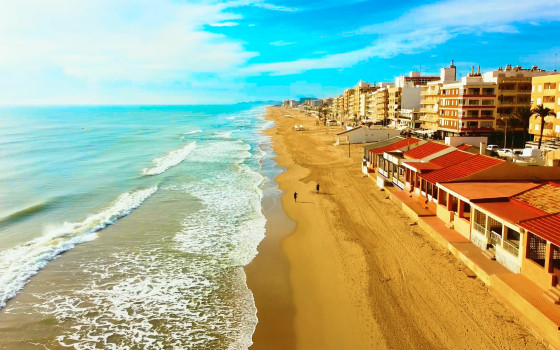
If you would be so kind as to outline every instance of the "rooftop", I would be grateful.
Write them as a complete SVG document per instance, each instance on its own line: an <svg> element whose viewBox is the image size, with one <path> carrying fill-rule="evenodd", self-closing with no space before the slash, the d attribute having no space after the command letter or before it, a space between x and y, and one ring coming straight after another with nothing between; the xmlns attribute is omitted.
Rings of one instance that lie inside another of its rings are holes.
<svg viewBox="0 0 560 350"><path fill-rule="evenodd" d="M552 214L530 219L524 220L519 223L520 226L537 235L547 240L560 248L560 213L556 213Z"/></svg>
<svg viewBox="0 0 560 350"><path fill-rule="evenodd" d="M550 182L536 188L530 189L513 197L515 199L550 214L560 212L560 184ZM558 229L560 232L560 225Z"/></svg>
<svg viewBox="0 0 560 350"><path fill-rule="evenodd" d="M495 201L497 202L483 203L476 203L476 205L485 210L493 214L514 224L518 223L522 220L532 219L541 216L545 213L537 209L526 206L521 205L512 201Z"/></svg>
<svg viewBox="0 0 560 350"><path fill-rule="evenodd" d="M415 138L409 137L410 138L403 139L399 141L397 141L388 145L376 148L369 149L369 152L375 154L382 154L386 152L389 152L397 150L402 149L408 146L413 146L420 142L421 140Z"/></svg>
<svg viewBox="0 0 560 350"><path fill-rule="evenodd" d="M460 163L457 163L448 167L425 174L421 174L420 176L431 183L449 182L458 179L466 177L475 173L495 166L504 162L505 161L499 159L477 154Z"/></svg>
<svg viewBox="0 0 560 350"><path fill-rule="evenodd" d="M451 147L444 144L433 142L428 142L404 153L404 157L410 159L422 159L434 154L442 151Z"/></svg>
<svg viewBox="0 0 560 350"><path fill-rule="evenodd" d="M442 167L440 168L445 168L450 166L468 160L476 155L462 151L454 151L440 157L434 158L429 162Z"/></svg>
<svg viewBox="0 0 560 350"><path fill-rule="evenodd" d="M450 190L450 191L471 201L479 201L485 199L489 199L508 198L520 193L534 188L541 185L531 182L458 182L456 183L447 183L440 186L443 188Z"/></svg>

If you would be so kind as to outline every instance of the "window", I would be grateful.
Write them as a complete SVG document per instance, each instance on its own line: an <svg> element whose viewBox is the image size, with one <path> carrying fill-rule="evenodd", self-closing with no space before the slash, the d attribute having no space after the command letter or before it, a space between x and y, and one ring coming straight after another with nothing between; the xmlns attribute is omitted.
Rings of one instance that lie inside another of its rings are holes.
<svg viewBox="0 0 560 350"><path fill-rule="evenodd" d="M538 85L538 92L542 92L543 85L542 87L542 85Z"/></svg>
<svg viewBox="0 0 560 350"><path fill-rule="evenodd" d="M555 131L556 133L560 132L560 125L556 125L555 127Z"/></svg>
<svg viewBox="0 0 560 350"><path fill-rule="evenodd" d="M537 123L535 126L535 130L538 131L539 130L539 126Z"/></svg>
<svg viewBox="0 0 560 350"><path fill-rule="evenodd" d="M537 98L537 105L541 105L542 103L542 98Z"/></svg>

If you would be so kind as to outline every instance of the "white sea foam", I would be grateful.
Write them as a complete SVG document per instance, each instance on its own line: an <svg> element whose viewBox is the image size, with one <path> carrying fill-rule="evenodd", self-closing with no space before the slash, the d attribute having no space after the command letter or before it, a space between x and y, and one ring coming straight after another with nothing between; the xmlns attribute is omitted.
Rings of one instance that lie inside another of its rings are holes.
<svg viewBox="0 0 560 350"><path fill-rule="evenodd" d="M7 301L15 296L24 286L28 282L30 277L34 275L60 254L71 249L76 245L96 238L97 232L110 225L130 213L139 206L157 190L157 186L151 188L122 194L106 209L96 214L90 216L81 222L71 223L66 222L60 225L52 225L45 228L43 235L24 244L0 252L0 308L5 307Z"/></svg>
<svg viewBox="0 0 560 350"><path fill-rule="evenodd" d="M185 135L189 135L199 133L203 132L202 131L201 129L196 129L198 130L194 130L183 133Z"/></svg>
<svg viewBox="0 0 560 350"><path fill-rule="evenodd" d="M147 168L143 169L143 174L152 176L160 174L166 171L166 170L179 164L196 148L196 142L192 142L179 149L173 150L163 157L154 159L153 162L155 166L151 168Z"/></svg>

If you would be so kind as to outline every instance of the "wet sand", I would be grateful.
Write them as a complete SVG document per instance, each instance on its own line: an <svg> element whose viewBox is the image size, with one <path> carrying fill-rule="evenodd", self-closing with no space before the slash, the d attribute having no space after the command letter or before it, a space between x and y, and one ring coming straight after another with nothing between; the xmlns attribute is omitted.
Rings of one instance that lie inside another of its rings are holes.
<svg viewBox="0 0 560 350"><path fill-rule="evenodd" d="M259 247L259 255L246 269L249 286L254 294L259 321L253 339L252 349L544 349L543 345L523 326L516 316L493 296L481 281L471 278L467 269L437 244L392 203L370 178L362 176L360 165L363 152L360 145L352 145L350 158L347 146L333 147L334 134L341 128L318 126L315 118L307 117L293 109L268 108L267 118L275 122L276 126L267 132L271 135L279 166L287 169L275 179L284 193L281 200L283 211L296 225L294 229L278 210L267 210L267 236ZM295 124L304 126L306 131L294 131ZM321 184L321 193L315 193L316 182ZM295 190L299 195L296 203L292 197Z"/></svg>

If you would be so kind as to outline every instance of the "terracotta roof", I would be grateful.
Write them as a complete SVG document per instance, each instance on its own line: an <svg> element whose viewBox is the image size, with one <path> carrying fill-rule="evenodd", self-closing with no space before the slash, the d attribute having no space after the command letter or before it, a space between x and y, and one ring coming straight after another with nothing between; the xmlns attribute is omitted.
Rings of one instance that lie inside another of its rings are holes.
<svg viewBox="0 0 560 350"><path fill-rule="evenodd" d="M545 213L537 209L521 205L512 201L507 201L503 202L476 203L477 206L493 214L514 224L518 223L522 220L532 219L533 218L542 216Z"/></svg>
<svg viewBox="0 0 560 350"><path fill-rule="evenodd" d="M477 154L466 160L448 167L425 174L421 174L420 176L433 184L443 182L448 182L457 179L463 178L502 163L505 161L499 159Z"/></svg>
<svg viewBox="0 0 560 350"><path fill-rule="evenodd" d="M463 144L459 146L456 148L463 151L472 147L474 146L467 144Z"/></svg>
<svg viewBox="0 0 560 350"><path fill-rule="evenodd" d="M406 147L410 145L411 146L415 145L416 144L421 141L421 140L414 138L409 138L411 137L404 139L385 146L377 148L370 149L369 152L375 154L383 154L383 153L401 149Z"/></svg>
<svg viewBox="0 0 560 350"><path fill-rule="evenodd" d="M430 162L443 168L449 167L450 166L467 160L475 156L475 154L469 153L462 151L454 151L440 157L434 158Z"/></svg>
<svg viewBox="0 0 560 350"><path fill-rule="evenodd" d="M434 154L451 147L440 143L432 142L428 142L404 153L405 158L412 159L422 159Z"/></svg>
<svg viewBox="0 0 560 350"><path fill-rule="evenodd" d="M490 181L486 182L467 182L447 183L440 186L449 190L458 195L468 199L471 201L475 201L485 199L492 199L503 198L505 199L520 193L534 188L541 185L531 182L505 182Z"/></svg>
<svg viewBox="0 0 560 350"><path fill-rule="evenodd" d="M410 167L416 169L416 171L429 170L437 170L442 168L441 166L434 164L431 162L403 162L403 164L407 164Z"/></svg>
<svg viewBox="0 0 560 350"><path fill-rule="evenodd" d="M521 221L519 224L520 226L537 235L547 240L560 248L560 213L556 213L552 214L530 219Z"/></svg>
<svg viewBox="0 0 560 350"><path fill-rule="evenodd" d="M560 185L552 182L545 184L516 195L512 198L544 211L545 212L550 214L560 212ZM560 231L560 226L558 230Z"/></svg>

